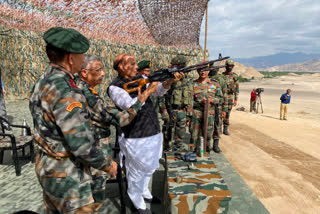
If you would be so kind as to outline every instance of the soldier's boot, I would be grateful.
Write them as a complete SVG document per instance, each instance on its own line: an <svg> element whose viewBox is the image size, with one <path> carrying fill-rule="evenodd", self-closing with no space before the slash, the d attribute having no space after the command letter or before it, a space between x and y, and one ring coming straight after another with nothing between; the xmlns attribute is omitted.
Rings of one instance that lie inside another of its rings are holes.
<svg viewBox="0 0 320 214"><path fill-rule="evenodd" d="M224 126L223 133L224 135L228 135L229 137L230 133L228 131L228 126Z"/></svg>
<svg viewBox="0 0 320 214"><path fill-rule="evenodd" d="M219 139L214 139L213 147L213 151L216 153L220 153L221 151L219 147Z"/></svg>

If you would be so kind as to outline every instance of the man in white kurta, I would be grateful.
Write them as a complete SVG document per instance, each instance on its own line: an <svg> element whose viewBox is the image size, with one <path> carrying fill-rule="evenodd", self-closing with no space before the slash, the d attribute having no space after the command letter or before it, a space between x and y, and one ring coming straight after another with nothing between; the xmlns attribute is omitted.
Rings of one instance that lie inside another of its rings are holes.
<svg viewBox="0 0 320 214"><path fill-rule="evenodd" d="M151 213L150 209L147 209L144 199L153 199L148 187L151 176L159 166L159 160L162 155L162 134L160 130L160 126L158 121L157 114L153 108L151 99L149 98L143 105L141 110L133 121L128 126L121 129L121 136L119 136L119 141L121 152L126 156L126 173L128 185L128 194L134 205L138 209L138 213ZM136 102L137 98L135 94L126 92L122 87L124 83L144 77L137 75L137 69L138 67L133 56L126 54L122 54L117 56L114 63L114 69L118 71L119 76L112 82L108 89L108 93L111 99L119 109L125 110L131 107ZM159 85L157 90L152 96L161 96L166 93L172 83L179 80L183 74L177 73L175 75L176 79L170 79L163 83L156 82L150 83Z"/></svg>

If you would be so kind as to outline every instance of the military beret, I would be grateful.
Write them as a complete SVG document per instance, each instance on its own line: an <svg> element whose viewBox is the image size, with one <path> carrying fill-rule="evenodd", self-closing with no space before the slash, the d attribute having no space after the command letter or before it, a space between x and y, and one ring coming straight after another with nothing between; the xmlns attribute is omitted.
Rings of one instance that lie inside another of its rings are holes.
<svg viewBox="0 0 320 214"><path fill-rule="evenodd" d="M46 41L47 45L50 45L54 47L70 53L74 53L81 54L85 53L89 48L90 44L89 40L79 32L71 28L53 27L44 33L43 38Z"/></svg>
<svg viewBox="0 0 320 214"><path fill-rule="evenodd" d="M141 70L147 68L151 68L151 62L147 60L142 60L144 61L140 61L138 64L138 70Z"/></svg>
<svg viewBox="0 0 320 214"><path fill-rule="evenodd" d="M225 63L225 65L234 66L234 61L231 59L227 59Z"/></svg>
<svg viewBox="0 0 320 214"><path fill-rule="evenodd" d="M186 57L185 57L181 55L178 56L174 57L171 61L171 65L172 65L187 64L187 60Z"/></svg>

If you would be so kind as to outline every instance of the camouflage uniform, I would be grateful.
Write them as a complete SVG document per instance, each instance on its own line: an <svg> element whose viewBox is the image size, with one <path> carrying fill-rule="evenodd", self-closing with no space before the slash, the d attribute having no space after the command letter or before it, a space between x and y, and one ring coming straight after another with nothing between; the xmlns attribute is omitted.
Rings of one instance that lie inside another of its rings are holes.
<svg viewBox="0 0 320 214"><path fill-rule="evenodd" d="M204 105L202 101L205 97L206 98L210 97L214 99L214 103L209 103L208 115L208 119L207 142L209 142L212 138L214 130L215 110L215 105L219 104L223 98L223 96L220 85L215 81L208 79L206 83L203 84L199 82L199 80L194 81L193 88L193 113L191 127L191 141L197 148L200 144L199 140L203 130L202 129L204 113ZM213 148L210 145L209 148Z"/></svg>
<svg viewBox="0 0 320 214"><path fill-rule="evenodd" d="M189 109L192 104L192 93L193 87L191 78L185 77L179 81L172 84L171 87L168 92L167 92L169 96L166 96L166 103L169 103L170 106L171 104L172 110L171 114L175 115L176 119L175 124L174 140L176 144L178 147L182 146L181 143L183 143L185 138L186 132L186 125L187 117L189 114L187 113L188 107Z"/></svg>
<svg viewBox="0 0 320 214"><path fill-rule="evenodd" d="M228 98L227 89L227 85L222 74L218 74L209 78L212 80L216 80L219 84L221 86L221 90L223 95L223 100L222 98L218 106L219 112L219 117L218 130L214 130L216 131L213 133L213 139L218 139L220 138L220 134L222 131L222 123L223 119L222 116L222 112L228 112Z"/></svg>
<svg viewBox="0 0 320 214"><path fill-rule="evenodd" d="M227 85L228 103L228 111L226 117L223 122L224 126L229 126L229 120L231 111L233 106L233 102L236 101L237 101L239 93L239 86L238 75L235 73L227 74L229 73L225 72L223 73L225 81Z"/></svg>
<svg viewBox="0 0 320 214"><path fill-rule="evenodd" d="M35 171L43 190L44 206L48 213L77 213L95 209L101 204L95 203L92 192L92 176L90 171L90 167L105 171L109 171L112 166L112 162L111 157L105 154L100 148L93 128L90 123L86 100L82 92L75 84L73 75L61 68L49 66L42 77L37 81L31 92L29 108L33 117L35 130L34 135L35 140L39 147L39 153L37 153Z"/></svg>
<svg viewBox="0 0 320 214"><path fill-rule="evenodd" d="M119 126L121 127L129 124L133 120L137 113L141 109L142 104L139 100L130 108L126 111L120 111L116 108L106 107L104 101L94 89L89 86L85 81L78 80L77 85L82 91L87 101L88 105L88 110L90 114L91 122L94 128L96 137L98 138L98 148L107 156L112 156L112 149L110 143L110 125ZM91 171L93 177L93 181L92 188L93 196L96 202L102 202L105 198L105 187L106 181L109 177L109 174L105 172L91 167L90 171Z"/></svg>

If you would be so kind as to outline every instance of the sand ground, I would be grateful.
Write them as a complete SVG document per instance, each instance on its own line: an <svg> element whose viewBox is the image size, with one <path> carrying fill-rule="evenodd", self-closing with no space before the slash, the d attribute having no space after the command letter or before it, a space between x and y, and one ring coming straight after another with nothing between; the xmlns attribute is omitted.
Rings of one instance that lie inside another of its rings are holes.
<svg viewBox="0 0 320 214"><path fill-rule="evenodd" d="M320 97L320 75L313 75L293 76L288 76L246 83L241 83L238 106L244 106L248 111L249 107L250 92L253 88L260 87L265 90L261 95L264 113L252 114L246 112L233 110L231 114L231 124L230 128L231 136L223 136L221 146L224 154L229 161L268 210L271 213L279 214L292 213L299 213L314 214L319 213L320 207ZM279 121L280 97L288 88L292 89L292 99L289 108L288 121Z"/></svg>

